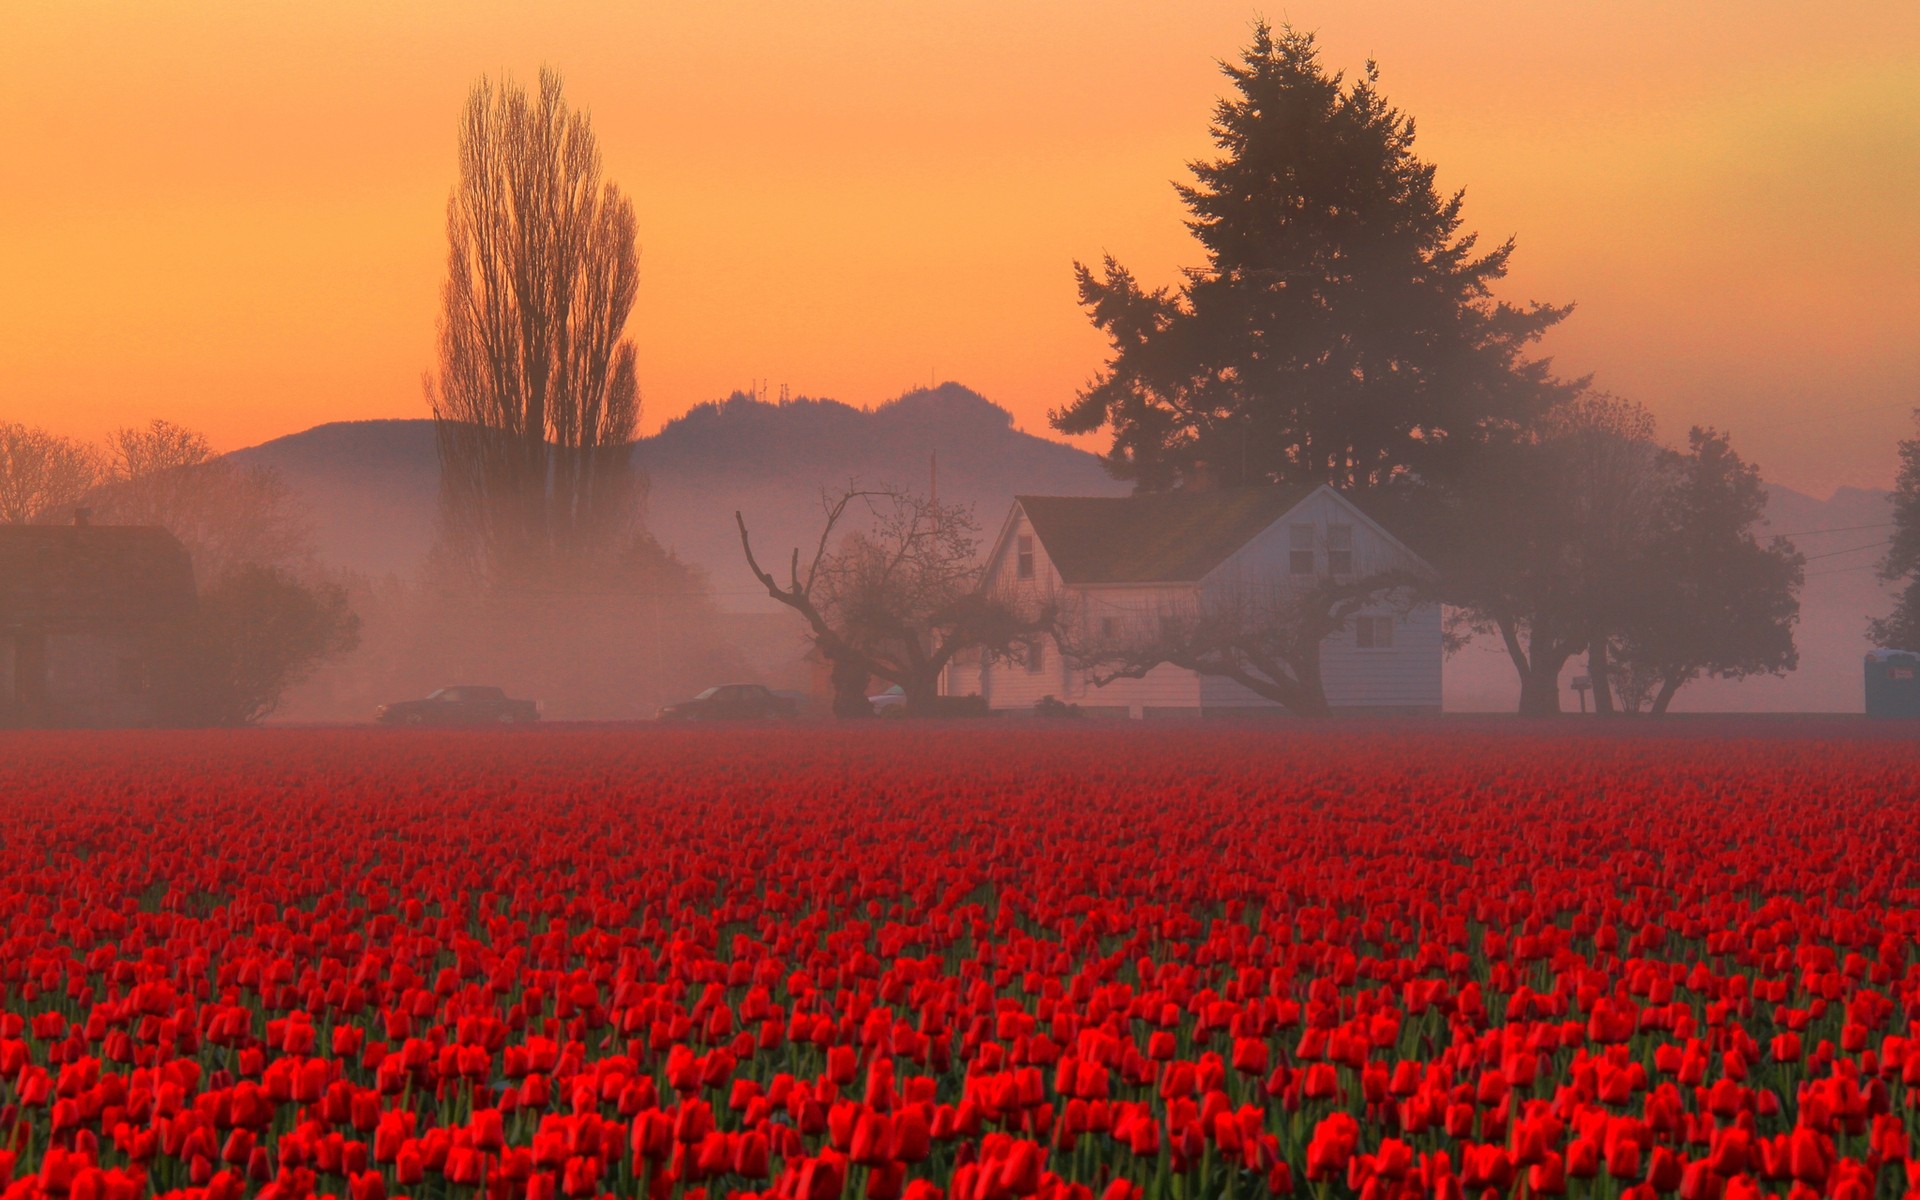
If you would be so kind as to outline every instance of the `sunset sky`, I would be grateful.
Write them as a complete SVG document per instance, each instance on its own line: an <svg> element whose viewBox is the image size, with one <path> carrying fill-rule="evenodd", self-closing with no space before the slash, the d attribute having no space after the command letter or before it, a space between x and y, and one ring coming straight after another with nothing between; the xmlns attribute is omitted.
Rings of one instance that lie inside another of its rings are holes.
<svg viewBox="0 0 1920 1200"><path fill-rule="evenodd" d="M1468 224L1489 239L1519 239L1507 297L1579 304L1550 347L1565 369L1652 407L1670 439L1696 421L1720 425L1774 480L1821 494L1840 484L1885 486L1920 390L1920 3L1647 0L1297 3L1261 9L1242 0L872 0L495 3L6 0L0 42L0 416L90 437L157 414L197 427L230 449L337 419L425 415L419 378L431 363L457 111L478 75L562 70L571 101L591 111L609 176L635 198L643 285L633 318L647 428L753 381L868 407L930 379L957 379L1010 408L1032 432L1102 364L1104 345L1074 301L1071 262L1111 252L1153 284L1200 260L1170 183L1204 153L1210 105L1225 85L1213 60L1235 54L1258 13L1317 31L1330 63L1351 70L1376 57L1389 98L1419 121L1419 151L1467 193Z"/></svg>

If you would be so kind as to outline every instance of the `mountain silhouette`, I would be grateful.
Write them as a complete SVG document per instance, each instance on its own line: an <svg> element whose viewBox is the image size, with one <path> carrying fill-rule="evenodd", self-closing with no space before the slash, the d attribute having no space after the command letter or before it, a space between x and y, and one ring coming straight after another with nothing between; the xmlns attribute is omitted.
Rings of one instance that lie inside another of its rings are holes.
<svg viewBox="0 0 1920 1200"><path fill-rule="evenodd" d="M972 506L985 541L996 533L1016 493L1123 494L1127 486L1108 477L1093 454L1017 430L1009 412L960 384L914 390L868 411L829 399L760 400L742 393L696 407L635 444L634 460L649 476L647 527L660 542L706 573L723 609L756 610L771 605L745 568L733 514L744 514L763 563L785 563L793 548L813 545L821 523L821 494L855 481L866 485L893 484ZM311 510L320 556L329 565L376 577L413 575L433 543L437 523L438 467L433 422L423 419L331 423L235 452L235 463L275 469Z"/></svg>

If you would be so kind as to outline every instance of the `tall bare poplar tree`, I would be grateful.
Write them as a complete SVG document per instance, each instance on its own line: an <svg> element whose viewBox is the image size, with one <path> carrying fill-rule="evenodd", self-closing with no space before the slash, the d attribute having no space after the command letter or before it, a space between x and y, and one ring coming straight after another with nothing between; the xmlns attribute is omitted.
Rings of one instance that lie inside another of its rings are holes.
<svg viewBox="0 0 1920 1200"><path fill-rule="evenodd" d="M633 344L621 336L636 294L637 257L633 208L614 183L602 183L600 156L588 116L568 109L557 72L542 70L536 97L514 83L480 80L469 95L459 132L460 176L448 203L448 276L444 290L438 377L427 379L428 398L439 429L446 557L475 580L497 589L549 586L596 570L626 549L636 529L645 484L628 462L639 411Z"/></svg>

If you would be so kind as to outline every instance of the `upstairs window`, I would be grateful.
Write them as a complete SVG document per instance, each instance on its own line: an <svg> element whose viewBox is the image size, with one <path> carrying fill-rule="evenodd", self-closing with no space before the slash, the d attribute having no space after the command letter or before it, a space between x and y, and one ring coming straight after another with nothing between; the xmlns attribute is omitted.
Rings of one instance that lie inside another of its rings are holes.
<svg viewBox="0 0 1920 1200"><path fill-rule="evenodd" d="M1110 616L1100 618L1100 635L1103 640L1111 641L1117 633L1117 623L1115 618Z"/></svg>
<svg viewBox="0 0 1920 1200"><path fill-rule="evenodd" d="M1368 649L1382 649L1391 648L1393 644L1393 618L1388 616L1361 616L1356 618L1355 641L1357 648Z"/></svg>
<svg viewBox="0 0 1920 1200"><path fill-rule="evenodd" d="M1328 527L1327 540L1327 567L1330 574L1337 576L1348 576L1353 572L1352 525L1335 524Z"/></svg>
<svg viewBox="0 0 1920 1200"><path fill-rule="evenodd" d="M1290 550L1289 559L1289 570L1292 575L1313 575L1316 570L1315 543L1315 527L1310 524L1294 524L1290 526L1289 537Z"/></svg>
<svg viewBox="0 0 1920 1200"><path fill-rule="evenodd" d="M1037 639L1027 645L1025 657L1026 672L1032 675L1038 675L1044 670L1045 662L1045 642Z"/></svg>
<svg viewBox="0 0 1920 1200"><path fill-rule="evenodd" d="M1021 580L1030 580L1034 578L1035 569L1033 539L1032 535L1019 535L1017 541L1017 578Z"/></svg>

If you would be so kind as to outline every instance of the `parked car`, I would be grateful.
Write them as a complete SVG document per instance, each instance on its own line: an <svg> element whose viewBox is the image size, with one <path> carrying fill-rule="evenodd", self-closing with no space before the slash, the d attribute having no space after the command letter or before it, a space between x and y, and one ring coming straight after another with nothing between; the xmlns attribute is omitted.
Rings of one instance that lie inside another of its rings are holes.
<svg viewBox="0 0 1920 1200"><path fill-rule="evenodd" d="M794 707L794 716L803 719L814 719L829 715L829 711L819 699L805 692L794 690L774 689L772 694L776 697L790 702Z"/></svg>
<svg viewBox="0 0 1920 1200"><path fill-rule="evenodd" d="M663 721L706 720L757 720L794 718L798 713L798 705L790 699L776 695L761 684L732 684L708 688L686 701L668 705L660 709L658 718Z"/></svg>
<svg viewBox="0 0 1920 1200"><path fill-rule="evenodd" d="M907 712L907 698L901 685L895 684L868 698L875 714L882 717L896 717L905 716Z"/></svg>
<svg viewBox="0 0 1920 1200"><path fill-rule="evenodd" d="M533 722L540 719L539 707L535 701L509 698L499 687L463 685L440 688L423 699L403 701L379 707L375 712L374 721L382 724L447 726L452 725L498 724L505 725Z"/></svg>

